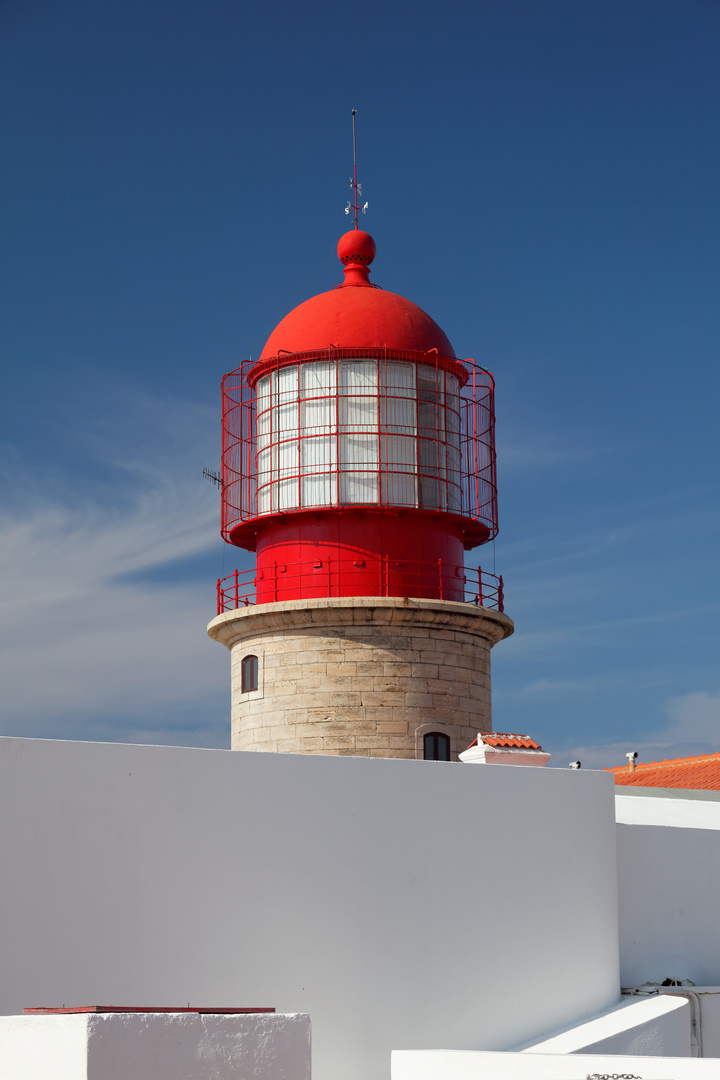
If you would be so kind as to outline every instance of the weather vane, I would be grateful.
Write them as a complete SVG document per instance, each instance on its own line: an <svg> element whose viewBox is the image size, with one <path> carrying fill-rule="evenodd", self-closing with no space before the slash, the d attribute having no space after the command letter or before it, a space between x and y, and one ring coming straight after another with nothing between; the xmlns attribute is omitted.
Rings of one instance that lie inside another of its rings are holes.
<svg viewBox="0 0 720 1080"><path fill-rule="evenodd" d="M366 213L368 206L367 200L361 207L360 202L362 195L362 185L358 183L357 178L356 149L356 141L355 122L356 110L352 109L352 116L353 140L353 177L350 178L350 185L354 193L354 201L348 201L345 211L346 216L354 211L354 224L356 231L358 228L358 212Z"/></svg>

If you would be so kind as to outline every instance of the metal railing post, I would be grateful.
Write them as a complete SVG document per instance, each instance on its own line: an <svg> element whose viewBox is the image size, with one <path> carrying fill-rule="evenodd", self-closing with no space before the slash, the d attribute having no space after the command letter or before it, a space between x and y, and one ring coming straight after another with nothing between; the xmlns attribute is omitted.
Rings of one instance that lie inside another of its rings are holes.
<svg viewBox="0 0 720 1080"><path fill-rule="evenodd" d="M439 599L443 600L443 588L442 565L442 560L440 557L438 560L439 588Z"/></svg>
<svg viewBox="0 0 720 1080"><path fill-rule="evenodd" d="M235 609L239 608L239 592L238 571L236 567L234 574L234 580L235 602Z"/></svg>
<svg viewBox="0 0 720 1080"><path fill-rule="evenodd" d="M219 577L217 580L216 596L217 600L217 613L218 615L222 614L223 610L223 602L222 604L223 596L221 586L221 580Z"/></svg>
<svg viewBox="0 0 720 1080"><path fill-rule="evenodd" d="M500 574L499 579L498 592L498 609L500 613L504 613L504 589L503 578Z"/></svg>
<svg viewBox="0 0 720 1080"><path fill-rule="evenodd" d="M278 580L277 561L274 561L274 601L277 601L278 597Z"/></svg>
<svg viewBox="0 0 720 1080"><path fill-rule="evenodd" d="M484 600L483 596L482 573L481 566L478 566L478 602L479 606L484 606L483 600Z"/></svg>

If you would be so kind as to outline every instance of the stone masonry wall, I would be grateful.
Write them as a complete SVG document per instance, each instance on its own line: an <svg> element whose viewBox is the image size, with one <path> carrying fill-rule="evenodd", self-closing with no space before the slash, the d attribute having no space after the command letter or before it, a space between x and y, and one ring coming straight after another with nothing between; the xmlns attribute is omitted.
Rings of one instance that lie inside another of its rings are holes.
<svg viewBox="0 0 720 1080"><path fill-rule="evenodd" d="M261 605L224 613L211 622L207 632L231 650L232 684L232 748L243 750L410 758L423 757L423 735L430 730L450 735L452 760L483 730L491 730L490 648L513 631L511 619L496 612L459 602L375 597L302 600ZM258 657L258 690L241 693L241 661L250 653Z"/></svg>

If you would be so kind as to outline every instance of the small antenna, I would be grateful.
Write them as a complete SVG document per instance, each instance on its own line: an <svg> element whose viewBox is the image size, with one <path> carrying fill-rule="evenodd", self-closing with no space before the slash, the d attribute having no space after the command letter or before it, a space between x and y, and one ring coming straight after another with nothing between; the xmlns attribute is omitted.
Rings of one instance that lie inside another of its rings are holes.
<svg viewBox="0 0 720 1080"><path fill-rule="evenodd" d="M221 491L224 485L220 474L206 468L203 468L203 476L218 487Z"/></svg>
<svg viewBox="0 0 720 1080"><path fill-rule="evenodd" d="M353 109L352 114L353 144L353 176L350 180L350 185L354 193L354 201L348 201L345 211L346 216L354 210L354 226L357 231L358 228L358 210L365 214L369 205L367 201L361 206L360 199L362 196L362 185L357 182L356 143L356 131L355 118L357 110Z"/></svg>

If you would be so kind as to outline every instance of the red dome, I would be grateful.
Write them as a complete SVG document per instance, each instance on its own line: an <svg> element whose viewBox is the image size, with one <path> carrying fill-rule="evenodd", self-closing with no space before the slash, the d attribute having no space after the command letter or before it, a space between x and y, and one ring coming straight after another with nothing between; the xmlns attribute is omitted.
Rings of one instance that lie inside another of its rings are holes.
<svg viewBox="0 0 720 1080"><path fill-rule="evenodd" d="M338 254L345 267L346 282L330 291L317 295L299 305L282 320L271 334L262 352L260 360L275 356L281 352L297 353L336 348L386 348L399 351L437 352L448 357L454 357L455 353L446 335L430 316L408 299L374 286L370 283L368 266L375 254L375 244L369 234L354 229L342 237L338 246Z"/></svg>

